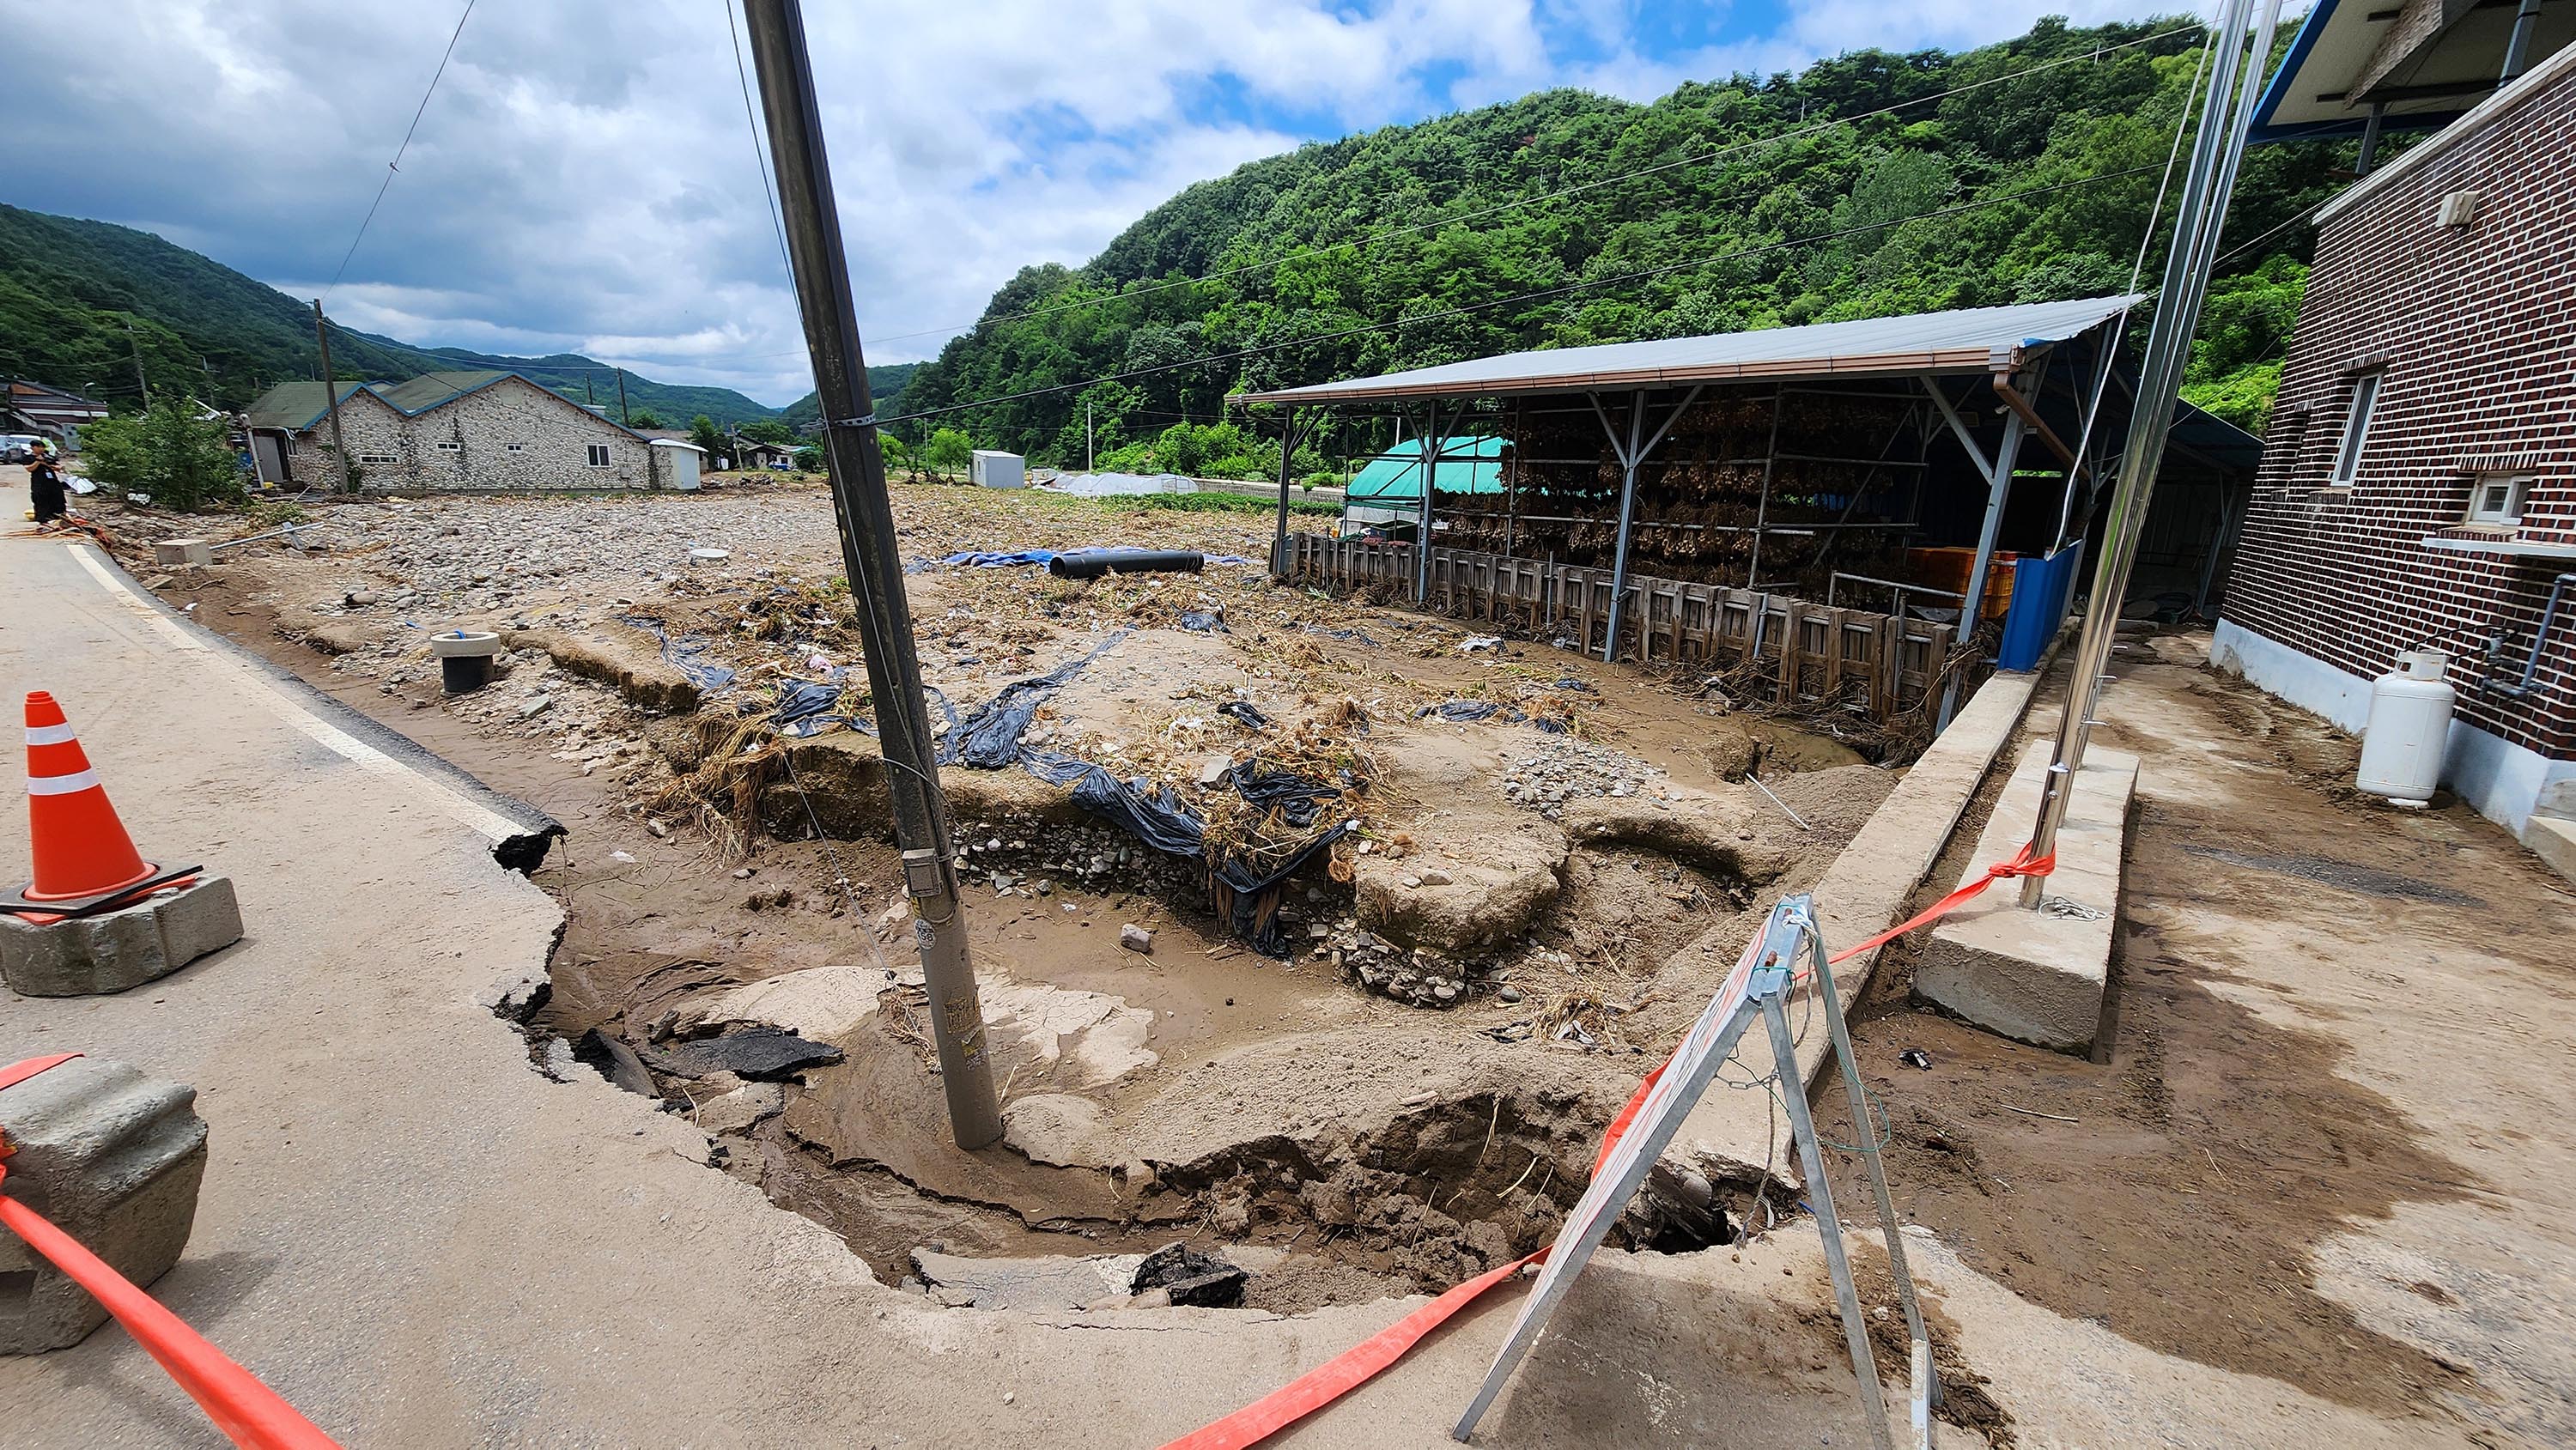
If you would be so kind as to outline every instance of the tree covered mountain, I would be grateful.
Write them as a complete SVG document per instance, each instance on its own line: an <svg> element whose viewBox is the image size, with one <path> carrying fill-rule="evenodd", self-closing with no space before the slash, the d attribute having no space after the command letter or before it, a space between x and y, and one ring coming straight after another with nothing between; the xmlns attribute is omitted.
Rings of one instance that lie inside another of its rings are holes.
<svg viewBox="0 0 2576 1450"><path fill-rule="evenodd" d="M978 444L1080 462L1087 401L1102 452L1155 437L1175 421L1216 417L1228 392L1424 366L1496 353L2112 293L2126 288L2199 57L2200 30L2185 16L2077 29L2051 16L2018 39L1960 54L1856 52L1771 77L1688 84L1648 105L1565 89L1273 156L1183 191L1136 222L1084 267L1029 266L993 295L982 320L909 380L904 412L980 404L907 426L964 428ZM2329 168L2351 164L2348 143L2256 147L2245 159L2227 236L2263 240L2222 264L2193 389L2229 415L2259 429L2296 305L2309 230L2295 221L2339 184ZM2140 285L2153 288L2163 259L2161 225Z"/></svg>
<svg viewBox="0 0 2576 1450"><path fill-rule="evenodd" d="M309 304L145 231L0 205L0 375L20 375L91 394L120 407L138 401L137 367L156 394L197 396L220 407L239 408L274 382L320 375ZM429 350L333 325L333 368L344 377L396 381L443 368L499 368L515 371L568 396L615 407L617 378L611 367L575 353L523 359L450 348ZM773 416L775 411L731 389L664 384L626 374L627 406L679 424L702 412L722 423Z"/></svg>

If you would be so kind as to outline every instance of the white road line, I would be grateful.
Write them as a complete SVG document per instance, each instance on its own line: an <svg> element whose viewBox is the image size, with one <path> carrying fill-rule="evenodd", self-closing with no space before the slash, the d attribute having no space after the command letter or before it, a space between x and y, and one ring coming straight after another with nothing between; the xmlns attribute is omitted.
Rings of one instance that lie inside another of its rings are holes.
<svg viewBox="0 0 2576 1450"><path fill-rule="evenodd" d="M326 721L252 669L223 652L209 649L204 641L137 595L118 572L101 561L88 544L71 546L72 556L113 598L157 629L175 646L229 670L259 693L282 720L362 769L412 789L435 808L497 844L526 833L521 826Z"/></svg>

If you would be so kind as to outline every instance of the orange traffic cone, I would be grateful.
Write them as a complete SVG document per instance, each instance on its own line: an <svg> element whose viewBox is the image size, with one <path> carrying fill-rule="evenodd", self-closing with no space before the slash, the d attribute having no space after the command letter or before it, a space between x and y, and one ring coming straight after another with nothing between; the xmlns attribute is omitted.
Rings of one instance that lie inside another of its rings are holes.
<svg viewBox="0 0 2576 1450"><path fill-rule="evenodd" d="M52 906L65 915L86 915L90 909L144 894L139 888L173 884L197 867L165 875L143 860L117 815L58 703L45 691L29 693L25 706L33 880L15 896L18 903Z"/></svg>

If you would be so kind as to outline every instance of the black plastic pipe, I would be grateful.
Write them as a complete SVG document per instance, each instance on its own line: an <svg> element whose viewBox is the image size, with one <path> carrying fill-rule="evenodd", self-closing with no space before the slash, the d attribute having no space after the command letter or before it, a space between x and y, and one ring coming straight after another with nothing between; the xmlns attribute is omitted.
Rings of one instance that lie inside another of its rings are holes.
<svg viewBox="0 0 2576 1450"><path fill-rule="evenodd" d="M1056 554L1048 564L1050 575L1064 578L1095 579L1109 573L1202 572L1205 557L1200 551L1103 548Z"/></svg>

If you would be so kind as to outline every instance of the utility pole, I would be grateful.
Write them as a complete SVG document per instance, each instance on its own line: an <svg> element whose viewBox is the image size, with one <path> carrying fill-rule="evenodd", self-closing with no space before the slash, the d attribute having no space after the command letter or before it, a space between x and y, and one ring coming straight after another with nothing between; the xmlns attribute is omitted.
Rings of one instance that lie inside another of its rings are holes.
<svg viewBox="0 0 2576 1450"><path fill-rule="evenodd" d="M2085 615L2039 815L2027 852L2033 860L2051 857L2088 745L2128 580L2137 553L2250 123L2268 64L2282 0L2265 0L2248 49L2246 28L2255 0L2228 0L2208 42L2217 47L2141 372L2126 449L2097 554L2100 561ZM2042 904L2046 877L2023 877L2019 904L2033 910Z"/></svg>
<svg viewBox="0 0 2576 1450"><path fill-rule="evenodd" d="M595 372L584 372L585 407L596 407L596 402L594 388Z"/></svg>
<svg viewBox="0 0 2576 1450"><path fill-rule="evenodd" d="M1085 399L1086 436L1086 473L1095 470L1094 455L1093 406L1091 400Z"/></svg>
<svg viewBox="0 0 2576 1450"><path fill-rule="evenodd" d="M839 534L860 629L907 891L916 902L915 932L931 1002L932 1026L953 1133L961 1149L979 1149L999 1139L1003 1129L968 944L948 815L940 784L888 492L799 0L747 0L744 6L788 238L796 293L813 368Z"/></svg>
<svg viewBox="0 0 2576 1450"><path fill-rule="evenodd" d="M630 426L622 367L618 367L616 371L621 426Z"/></svg>
<svg viewBox="0 0 2576 1450"><path fill-rule="evenodd" d="M339 411L337 382L328 342L327 327L321 302L317 297L314 303L314 312L334 458L338 471L338 492L352 492L351 466L346 452Z"/></svg>
<svg viewBox="0 0 2576 1450"><path fill-rule="evenodd" d="M150 407L150 396L139 348L139 337L129 320L124 327L128 333L135 375L143 406L148 411Z"/></svg>

